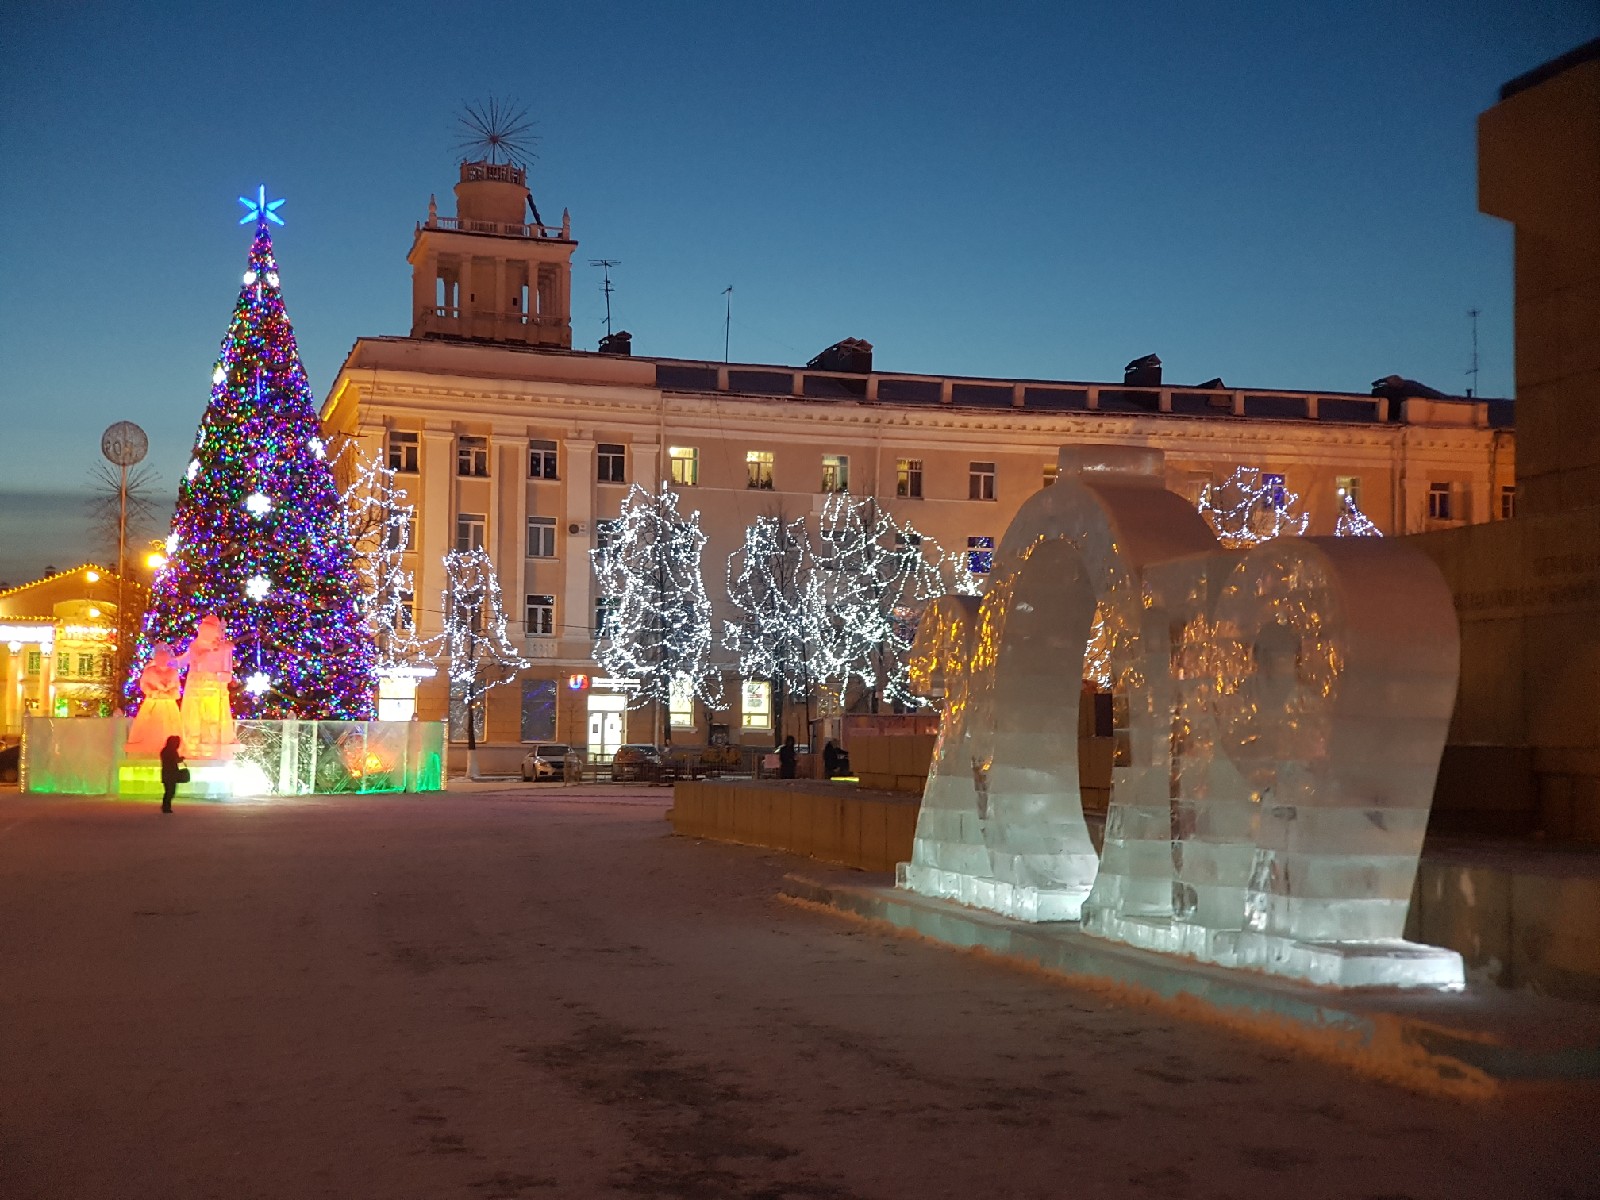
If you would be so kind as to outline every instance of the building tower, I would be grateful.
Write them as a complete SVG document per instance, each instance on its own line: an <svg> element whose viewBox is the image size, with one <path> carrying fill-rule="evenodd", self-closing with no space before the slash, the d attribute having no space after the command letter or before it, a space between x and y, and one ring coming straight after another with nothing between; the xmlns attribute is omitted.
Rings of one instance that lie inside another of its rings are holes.
<svg viewBox="0 0 1600 1200"><path fill-rule="evenodd" d="M414 320L412 337L447 337L571 349L571 259L577 244L571 236L569 215L564 211L559 229L540 224L522 166L478 160L460 163L460 181L455 185L456 217L438 216L436 201L430 196L427 222L418 226L408 260L413 268Z"/></svg>

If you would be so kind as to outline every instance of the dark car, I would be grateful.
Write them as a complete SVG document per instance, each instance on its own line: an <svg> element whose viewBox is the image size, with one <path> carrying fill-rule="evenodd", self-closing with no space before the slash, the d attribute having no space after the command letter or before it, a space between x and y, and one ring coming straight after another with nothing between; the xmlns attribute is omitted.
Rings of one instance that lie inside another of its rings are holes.
<svg viewBox="0 0 1600 1200"><path fill-rule="evenodd" d="M655 746L647 744L630 744L619 747L611 762L611 777L613 782L656 780L660 776L662 765L662 754Z"/></svg>
<svg viewBox="0 0 1600 1200"><path fill-rule="evenodd" d="M20 761L20 743L0 747L0 782L15 782L19 779Z"/></svg>
<svg viewBox="0 0 1600 1200"><path fill-rule="evenodd" d="M521 775L523 780L529 782L547 780L565 780L569 763L575 773L581 764L578 756L568 744L548 743L539 743L532 746L522 762Z"/></svg>

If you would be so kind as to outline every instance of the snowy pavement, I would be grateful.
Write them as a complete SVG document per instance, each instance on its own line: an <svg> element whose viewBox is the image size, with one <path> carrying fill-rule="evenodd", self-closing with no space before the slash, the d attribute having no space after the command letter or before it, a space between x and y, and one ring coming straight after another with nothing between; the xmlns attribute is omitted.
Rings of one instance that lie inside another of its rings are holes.
<svg viewBox="0 0 1600 1200"><path fill-rule="evenodd" d="M1424 1098L1212 1029L1133 1009L997 964L797 908L775 899L784 872L802 864L784 854L669 837L666 788L468 785L442 795L183 805L172 817L133 802L0 795L0 1197L469 1198L628 1196L719 1198L1272 1197L1380 1199L1600 1195L1595 1088L1521 1090L1487 1105Z"/></svg>

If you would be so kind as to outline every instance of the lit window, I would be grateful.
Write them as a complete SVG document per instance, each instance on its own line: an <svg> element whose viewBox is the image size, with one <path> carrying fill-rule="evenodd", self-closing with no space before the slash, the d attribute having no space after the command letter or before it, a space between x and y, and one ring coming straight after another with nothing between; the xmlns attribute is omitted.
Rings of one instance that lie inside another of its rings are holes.
<svg viewBox="0 0 1600 1200"><path fill-rule="evenodd" d="M486 518L483 514L461 513L457 516L456 531L456 550L461 551L483 550L486 540Z"/></svg>
<svg viewBox="0 0 1600 1200"><path fill-rule="evenodd" d="M532 516L527 519L527 556L533 558L556 558L556 523L555 518Z"/></svg>
<svg viewBox="0 0 1600 1200"><path fill-rule="evenodd" d="M922 498L922 460L899 459L896 465L896 496L906 498Z"/></svg>
<svg viewBox="0 0 1600 1200"><path fill-rule="evenodd" d="M71 658L70 654L64 652L57 655L57 674L63 676L71 675Z"/></svg>
<svg viewBox="0 0 1600 1200"><path fill-rule="evenodd" d="M670 683L669 707L670 723L673 728L692 728L694 724L694 690L692 681L688 675L678 674Z"/></svg>
<svg viewBox="0 0 1600 1200"><path fill-rule="evenodd" d="M969 467L969 500L995 500L995 476L996 470L994 462L970 462Z"/></svg>
<svg viewBox="0 0 1600 1200"><path fill-rule="evenodd" d="M771 683L764 680L745 680L742 687L741 719L743 728L749 730L771 730L772 724Z"/></svg>
<svg viewBox="0 0 1600 1200"><path fill-rule="evenodd" d="M681 486L694 486L698 484L698 449L691 447L669 447L669 457L670 479L673 484Z"/></svg>
<svg viewBox="0 0 1600 1200"><path fill-rule="evenodd" d="M1448 482L1436 482L1430 484L1428 494L1428 515L1430 519L1441 520L1453 520L1452 487Z"/></svg>
<svg viewBox="0 0 1600 1200"><path fill-rule="evenodd" d="M1336 477L1336 487L1339 493L1358 509L1361 507L1361 478L1353 475L1342 475Z"/></svg>
<svg viewBox="0 0 1600 1200"><path fill-rule="evenodd" d="M557 446L554 440L530 440L528 474L530 478L553 480L558 479L557 464Z"/></svg>
<svg viewBox="0 0 1600 1200"><path fill-rule="evenodd" d="M554 635L554 597L550 595L526 595L525 621L527 635L531 637L549 637Z"/></svg>
<svg viewBox="0 0 1600 1200"><path fill-rule="evenodd" d="M94 654L78 654L78 672L80 676L91 677L95 674L96 659Z"/></svg>
<svg viewBox="0 0 1600 1200"><path fill-rule="evenodd" d="M403 473L414 473L418 472L419 450L418 434L412 432L392 431L388 434L387 461L389 469Z"/></svg>
<svg viewBox="0 0 1600 1200"><path fill-rule="evenodd" d="M747 487L754 489L771 490L773 486L773 452L752 450L747 452Z"/></svg>
<svg viewBox="0 0 1600 1200"><path fill-rule="evenodd" d="M488 444L486 438L462 436L457 441L457 476L468 476L485 477L489 475L488 460Z"/></svg>
<svg viewBox="0 0 1600 1200"><path fill-rule="evenodd" d="M597 445L597 477L599 482L614 483L625 483L627 478L626 471L626 447L620 444L608 444L602 443Z"/></svg>
<svg viewBox="0 0 1600 1200"><path fill-rule="evenodd" d="M844 455L824 455L822 461L822 493L847 492L849 485L849 458Z"/></svg>
<svg viewBox="0 0 1600 1200"><path fill-rule="evenodd" d="M1516 488L1511 485L1503 485L1500 489L1500 499L1499 510L1501 519L1506 520L1514 518L1515 510Z"/></svg>
<svg viewBox="0 0 1600 1200"><path fill-rule="evenodd" d="M41 672L41 652L36 650L27 652L26 669L27 674L36 676Z"/></svg>
<svg viewBox="0 0 1600 1200"><path fill-rule="evenodd" d="M992 569L994 541L993 536L972 536L967 538L967 569L972 575L987 575Z"/></svg>

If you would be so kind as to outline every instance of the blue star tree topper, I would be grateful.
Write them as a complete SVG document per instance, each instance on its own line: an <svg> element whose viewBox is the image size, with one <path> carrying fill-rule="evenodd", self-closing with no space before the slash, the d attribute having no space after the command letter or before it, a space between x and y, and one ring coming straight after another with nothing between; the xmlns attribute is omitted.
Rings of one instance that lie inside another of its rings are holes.
<svg viewBox="0 0 1600 1200"><path fill-rule="evenodd" d="M281 198L270 202L266 198L265 188L262 184L258 189L258 196L254 199L242 196L237 199L247 208L246 214L240 219L239 224L244 225L253 222L264 224L269 221L281 226L285 223L277 214L276 210L284 204L285 200Z"/></svg>

